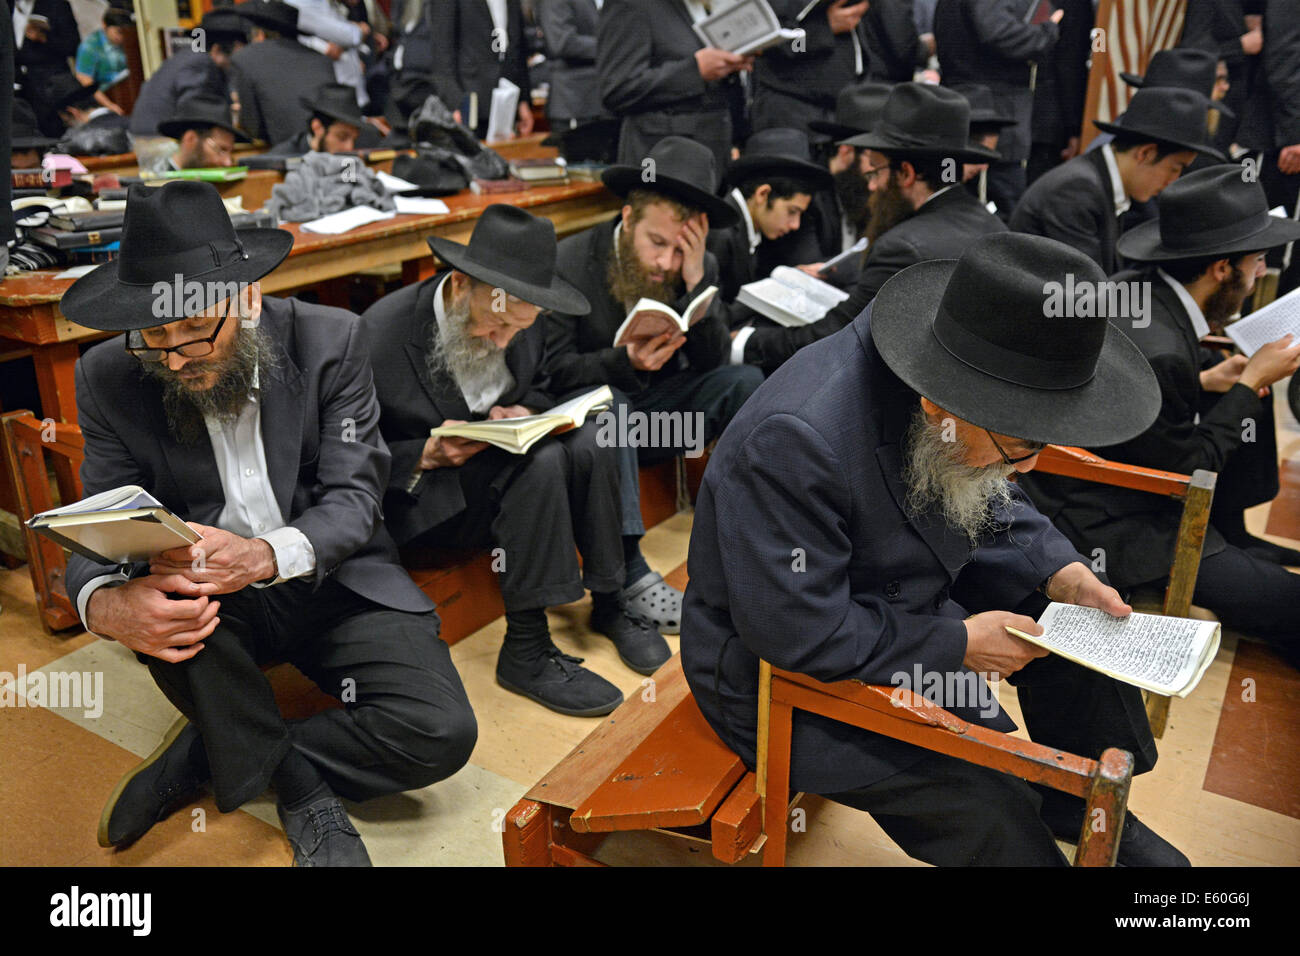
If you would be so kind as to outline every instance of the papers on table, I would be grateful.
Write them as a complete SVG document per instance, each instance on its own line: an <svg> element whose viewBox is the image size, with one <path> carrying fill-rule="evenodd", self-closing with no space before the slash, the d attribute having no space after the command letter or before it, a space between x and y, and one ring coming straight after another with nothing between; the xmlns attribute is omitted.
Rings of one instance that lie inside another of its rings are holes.
<svg viewBox="0 0 1300 956"><path fill-rule="evenodd" d="M394 197L397 212L401 214L413 214L432 215L447 214L450 210L446 203L439 199L433 198L399 196Z"/></svg>
<svg viewBox="0 0 1300 956"><path fill-rule="evenodd" d="M389 193L401 193L417 191L420 187L418 185L384 171L380 170L376 172L376 177Z"/></svg>
<svg viewBox="0 0 1300 956"><path fill-rule="evenodd" d="M493 90L486 139L489 143L500 140L513 138L516 117L521 90L518 86L503 77L499 79L497 88Z"/></svg>
<svg viewBox="0 0 1300 956"><path fill-rule="evenodd" d="M356 206L301 224L303 230L319 234L334 235L341 234L369 223L392 218L396 213L380 211L369 206Z"/></svg>

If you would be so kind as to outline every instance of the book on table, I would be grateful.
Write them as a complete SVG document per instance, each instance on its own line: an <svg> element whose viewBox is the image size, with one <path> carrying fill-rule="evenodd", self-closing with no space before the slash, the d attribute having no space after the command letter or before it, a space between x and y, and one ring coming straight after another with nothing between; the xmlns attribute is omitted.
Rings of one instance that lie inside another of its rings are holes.
<svg viewBox="0 0 1300 956"><path fill-rule="evenodd" d="M1217 622L1135 612L1123 618L1113 617L1100 609L1052 602L1038 620L1045 633L1036 636L1008 627L1017 636L1086 667L1121 681L1161 695L1185 697L1196 687L1218 650L1222 630Z"/></svg>
<svg viewBox="0 0 1300 956"><path fill-rule="evenodd" d="M1300 288L1297 288L1230 324L1225 329L1226 334L1247 357L1251 356L1262 347L1289 333L1296 337L1291 344L1300 341Z"/></svg>
<svg viewBox="0 0 1300 956"><path fill-rule="evenodd" d="M609 408L612 403L612 394L608 386L601 387L573 398L545 412L527 416L491 421L480 421L438 426L432 429L429 435L455 437L484 442L515 454L526 454L536 442L549 435L562 433L581 426L590 414Z"/></svg>
<svg viewBox="0 0 1300 956"><path fill-rule="evenodd" d="M741 55L755 54L781 43L789 42L805 35L803 30L782 28L779 19L767 0L738 0L733 4L719 9L694 24L694 30L706 46Z"/></svg>
<svg viewBox="0 0 1300 956"><path fill-rule="evenodd" d="M710 285L693 298L684 313L679 313L671 306L654 299L642 298L633 307L615 334L613 345L618 347L656 337L667 332L685 332L705 316L717 291L716 285Z"/></svg>
<svg viewBox="0 0 1300 956"><path fill-rule="evenodd" d="M247 177L249 167L240 164L240 166L179 169L171 169L152 174L154 179L178 179L195 180L207 182L228 182L241 180Z"/></svg>
<svg viewBox="0 0 1300 956"><path fill-rule="evenodd" d="M735 300L787 328L806 325L821 319L833 308L849 298L848 293L798 269L786 266L777 266L769 278L742 285Z"/></svg>
<svg viewBox="0 0 1300 956"><path fill-rule="evenodd" d="M199 541L202 537L140 486L128 485L112 489L74 503L40 513L27 522L28 527L65 548L98 563L112 565L145 561L155 554Z"/></svg>

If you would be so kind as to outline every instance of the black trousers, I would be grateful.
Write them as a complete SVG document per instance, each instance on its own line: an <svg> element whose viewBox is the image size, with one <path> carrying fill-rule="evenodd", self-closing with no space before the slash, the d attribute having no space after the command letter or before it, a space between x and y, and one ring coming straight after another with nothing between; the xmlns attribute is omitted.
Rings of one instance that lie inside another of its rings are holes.
<svg viewBox="0 0 1300 956"><path fill-rule="evenodd" d="M439 547L500 548L496 556L504 604L508 612L550 607L580 600L586 588L594 592L611 592L623 587L624 566L620 529L619 472L615 450L598 447L596 422L593 418L578 429L542 440L523 456L490 447L475 455L457 470L467 509L418 537L417 543ZM574 545L584 560L580 569Z"/></svg>
<svg viewBox="0 0 1300 956"><path fill-rule="evenodd" d="M336 794L354 801L428 786L457 772L468 760L478 734L473 712L446 645L440 640L437 612L418 614L381 607L328 578L316 592L305 579L261 589L251 587L220 597L220 623L195 657L175 664L138 654L167 698L198 727L204 740L218 809L229 813L267 788L272 774L293 746L304 755ZM326 692L343 700L346 709L330 709L304 720L284 721L260 665L274 661L289 661Z"/></svg>
<svg viewBox="0 0 1300 956"><path fill-rule="evenodd" d="M1194 603L1212 611L1225 626L1265 641L1276 647L1293 666L1300 668L1300 577L1273 562L1253 557L1235 546L1229 544L1222 552L1202 558L1193 597Z"/></svg>

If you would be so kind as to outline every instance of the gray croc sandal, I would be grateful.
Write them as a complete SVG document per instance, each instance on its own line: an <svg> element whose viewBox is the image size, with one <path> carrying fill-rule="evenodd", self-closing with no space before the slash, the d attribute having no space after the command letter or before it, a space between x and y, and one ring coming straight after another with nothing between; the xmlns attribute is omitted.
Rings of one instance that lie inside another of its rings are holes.
<svg viewBox="0 0 1300 956"><path fill-rule="evenodd" d="M662 575L652 571L621 591L620 600L626 614L630 617L653 626L662 634L680 634L683 593L666 584Z"/></svg>

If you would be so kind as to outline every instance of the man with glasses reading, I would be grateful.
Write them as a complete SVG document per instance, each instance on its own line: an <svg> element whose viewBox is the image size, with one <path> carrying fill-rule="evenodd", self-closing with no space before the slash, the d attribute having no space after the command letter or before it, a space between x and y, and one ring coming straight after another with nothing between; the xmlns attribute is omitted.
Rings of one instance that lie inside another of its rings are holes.
<svg viewBox="0 0 1300 956"><path fill-rule="evenodd" d="M228 103L222 99L205 94L196 94L181 100L174 115L158 124L158 134L177 140L178 148L169 159L170 168L179 169L230 167L234 165L234 150L236 143L249 143L249 138L235 127L231 119Z"/></svg>
<svg viewBox="0 0 1300 956"><path fill-rule="evenodd" d="M231 812L272 785L296 866L369 865L369 856L338 798L357 800L429 786L462 768L476 742L475 718L440 633L434 607L401 567L380 513L391 457L378 431L379 409L357 317L342 310L262 296L258 280L282 262L292 246L292 235L277 229L234 230L214 186L180 181L160 188L131 186L120 257L78 280L61 300L68 318L93 328L127 333L90 349L77 365L77 401L86 452L81 474L87 496L124 485L140 485L202 536L201 541L154 555L148 563L108 569L76 554L68 560L67 587L88 630L129 648L181 714L156 751L121 779L105 806L97 835L102 846L129 845L210 782L219 810ZM284 721L260 665L287 660L345 705L299 721Z"/></svg>

